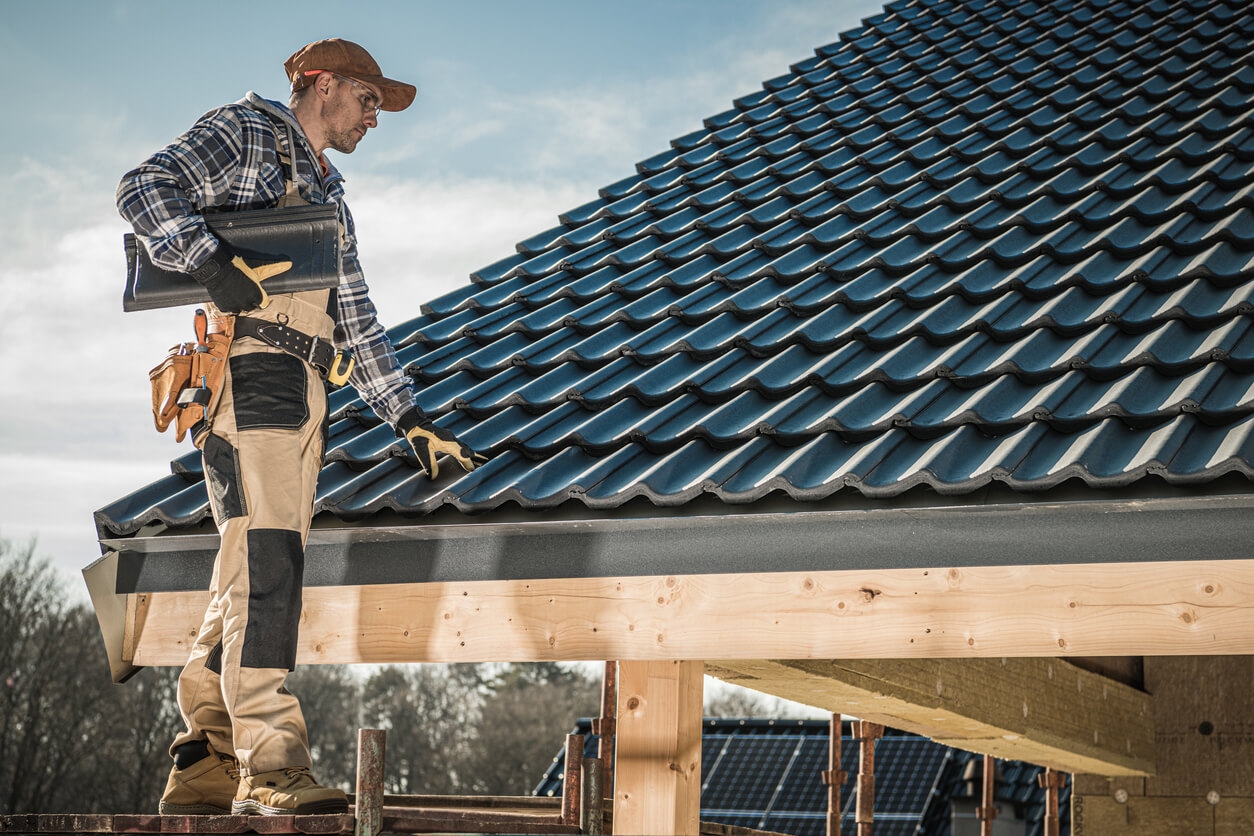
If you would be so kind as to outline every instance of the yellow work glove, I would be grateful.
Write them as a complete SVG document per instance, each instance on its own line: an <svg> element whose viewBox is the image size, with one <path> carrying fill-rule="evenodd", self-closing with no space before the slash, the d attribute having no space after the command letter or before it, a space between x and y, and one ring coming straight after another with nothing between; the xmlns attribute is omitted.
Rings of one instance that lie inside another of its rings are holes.
<svg viewBox="0 0 1254 836"><path fill-rule="evenodd" d="M204 286L215 306L224 313L239 313L268 305L270 298L262 286L262 281L291 269L291 261L282 261L251 267L238 255L234 255L225 243L220 242L217 250L202 265L191 272L192 276Z"/></svg>
<svg viewBox="0 0 1254 836"><path fill-rule="evenodd" d="M439 467L436 454L450 454L465 472L471 472L478 466L486 462L487 458L475 452L459 441L450 430L437 426L428 419L424 418L406 432L405 436L411 445L422 467L430 479L435 480L438 476Z"/></svg>
<svg viewBox="0 0 1254 836"><path fill-rule="evenodd" d="M261 283L267 279L285 272L292 267L292 261L283 261L264 264L254 267L249 267L239 255L233 257L231 263L242 273L255 283L261 294L261 300L256 307L263 308L268 306L270 298Z"/></svg>

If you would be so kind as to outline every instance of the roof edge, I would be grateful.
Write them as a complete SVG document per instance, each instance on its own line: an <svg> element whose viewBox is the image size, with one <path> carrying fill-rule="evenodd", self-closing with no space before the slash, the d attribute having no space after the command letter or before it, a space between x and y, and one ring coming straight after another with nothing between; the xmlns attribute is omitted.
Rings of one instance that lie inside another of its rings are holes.
<svg viewBox="0 0 1254 836"><path fill-rule="evenodd" d="M845 510L816 510L781 513L429 525L312 529L306 550L305 584L311 586L749 573L905 569L1019 565L1139 563L1192 559L1245 559L1254 536L1254 494ZM217 546L217 535L200 533L101 542L119 551L118 593L207 589Z"/></svg>

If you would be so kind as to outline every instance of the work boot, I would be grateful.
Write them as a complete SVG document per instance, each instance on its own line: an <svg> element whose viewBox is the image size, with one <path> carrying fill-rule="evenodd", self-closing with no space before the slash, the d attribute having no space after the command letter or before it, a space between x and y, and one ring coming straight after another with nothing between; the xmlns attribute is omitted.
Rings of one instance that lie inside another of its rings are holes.
<svg viewBox="0 0 1254 836"><path fill-rule="evenodd" d="M347 813L347 796L342 790L318 785L308 769L300 766L242 776L231 810L238 815L291 815Z"/></svg>
<svg viewBox="0 0 1254 836"><path fill-rule="evenodd" d="M180 769L178 765L172 768L165 790L159 804L159 812L163 815L225 815L231 813L233 801L237 794L240 781L237 761L233 757L219 753L205 743L206 755Z"/></svg>

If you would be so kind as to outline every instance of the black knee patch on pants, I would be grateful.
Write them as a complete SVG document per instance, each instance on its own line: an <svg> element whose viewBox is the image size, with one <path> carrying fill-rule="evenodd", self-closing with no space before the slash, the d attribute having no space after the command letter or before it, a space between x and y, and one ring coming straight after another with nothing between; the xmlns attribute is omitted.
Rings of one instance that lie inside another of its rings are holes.
<svg viewBox="0 0 1254 836"><path fill-rule="evenodd" d="M256 529L247 532L249 587L248 619L241 655L241 667L294 670L301 610L304 554L301 535L296 531L272 529Z"/></svg>
<svg viewBox="0 0 1254 836"><path fill-rule="evenodd" d="M237 430L270 428L275 429L299 429L309 418L309 407L307 401L306 363L293 355L261 352L232 357L230 361L232 394Z"/></svg>
<svg viewBox="0 0 1254 836"><path fill-rule="evenodd" d="M211 433L206 437L203 448L205 479L216 522L220 523L228 519L246 516L247 510L242 491L238 453L230 443L218 436Z"/></svg>

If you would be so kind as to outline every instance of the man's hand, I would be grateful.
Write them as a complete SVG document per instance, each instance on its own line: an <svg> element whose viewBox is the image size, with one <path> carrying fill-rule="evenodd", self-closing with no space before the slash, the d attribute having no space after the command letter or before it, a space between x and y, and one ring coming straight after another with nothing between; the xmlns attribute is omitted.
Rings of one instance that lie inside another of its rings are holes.
<svg viewBox="0 0 1254 836"><path fill-rule="evenodd" d="M234 255L224 243L220 243L218 250L202 265L190 274L205 287L215 307L226 313L238 313L266 306L270 298L261 285L264 280L287 271L291 266L290 260L250 267L239 255Z"/></svg>
<svg viewBox="0 0 1254 836"><path fill-rule="evenodd" d="M467 472L471 472L478 466L486 462L487 458L475 452L459 441L449 430L437 426L427 418L423 418L405 434L419 460L422 467L430 479L435 480L438 476L437 454L449 454Z"/></svg>

